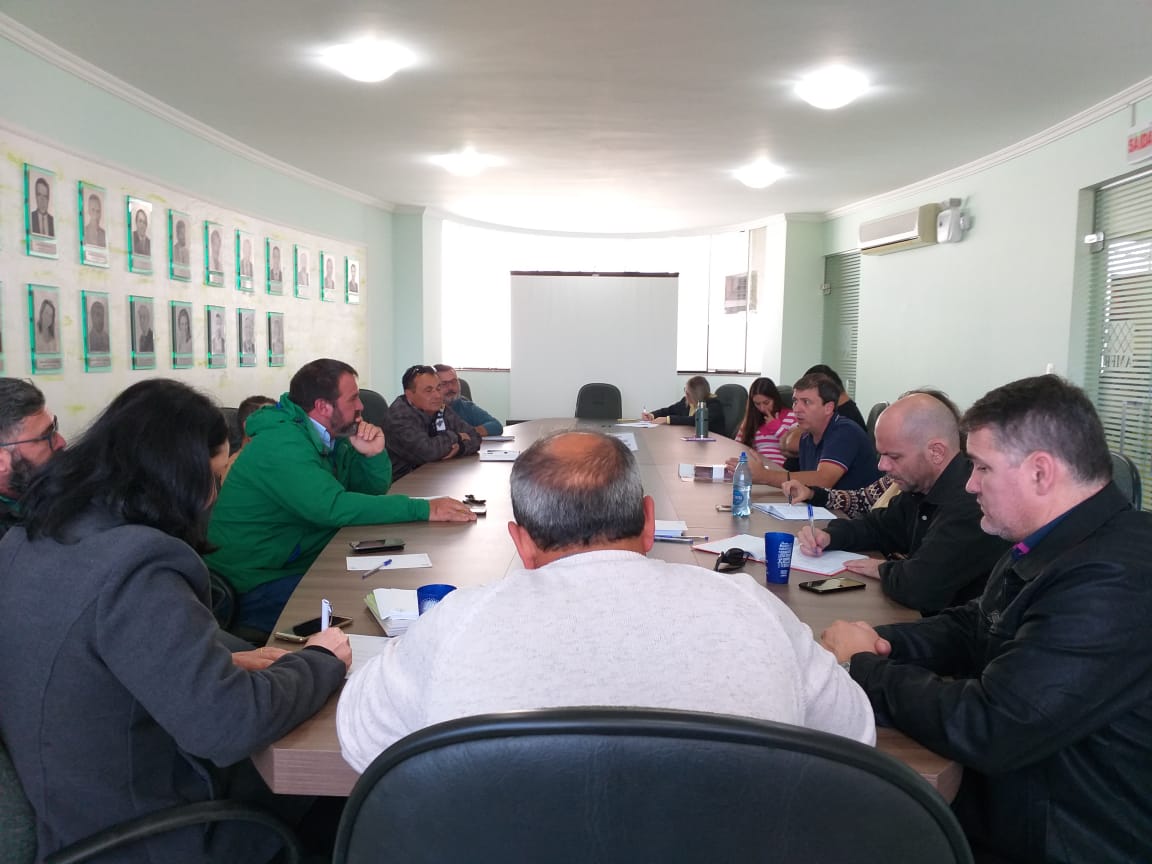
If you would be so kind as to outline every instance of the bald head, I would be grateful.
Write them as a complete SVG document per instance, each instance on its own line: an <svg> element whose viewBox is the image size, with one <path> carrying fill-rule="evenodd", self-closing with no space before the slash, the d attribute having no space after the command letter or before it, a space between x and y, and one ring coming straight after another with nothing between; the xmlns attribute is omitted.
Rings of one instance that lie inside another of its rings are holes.
<svg viewBox="0 0 1152 864"><path fill-rule="evenodd" d="M896 401L880 415L875 429L877 451L880 455L879 468L887 473L903 491L927 493L961 449L957 417L951 406L935 396L924 393L911 393Z"/></svg>

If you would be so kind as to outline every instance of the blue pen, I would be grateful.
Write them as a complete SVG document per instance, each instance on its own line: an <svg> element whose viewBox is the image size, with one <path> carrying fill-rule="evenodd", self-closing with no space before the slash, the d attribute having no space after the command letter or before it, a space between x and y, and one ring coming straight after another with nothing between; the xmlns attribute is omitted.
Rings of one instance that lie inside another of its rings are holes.
<svg viewBox="0 0 1152 864"><path fill-rule="evenodd" d="M389 558L384 560L382 563L371 569L364 572L361 578L365 580L368 576L381 570L393 563L393 559Z"/></svg>
<svg viewBox="0 0 1152 864"><path fill-rule="evenodd" d="M817 555L819 555L821 550L816 538L816 530L814 524L814 513L812 503L807 503L807 512L809 525L812 536L812 541L817 551Z"/></svg>

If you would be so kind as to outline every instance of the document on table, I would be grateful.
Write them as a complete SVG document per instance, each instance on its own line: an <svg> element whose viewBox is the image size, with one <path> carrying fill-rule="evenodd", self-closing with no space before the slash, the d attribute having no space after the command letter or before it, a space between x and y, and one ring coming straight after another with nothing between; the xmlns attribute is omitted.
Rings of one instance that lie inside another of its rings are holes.
<svg viewBox="0 0 1152 864"><path fill-rule="evenodd" d="M518 457L521 451L508 449L499 449L495 448L487 449L483 448L478 452L479 461L515 461Z"/></svg>
<svg viewBox="0 0 1152 864"><path fill-rule="evenodd" d="M365 597L365 602L371 613L381 626L387 636L398 636L405 632L410 624L418 618L418 598L416 589L400 589L378 588Z"/></svg>
<svg viewBox="0 0 1152 864"><path fill-rule="evenodd" d="M352 663L348 675L363 668L366 663L374 657L383 652L390 641L388 637L356 634L348 634L349 641L352 654Z"/></svg>
<svg viewBox="0 0 1152 864"><path fill-rule="evenodd" d="M427 553L414 553L412 554L361 556L348 556L346 559L348 571L362 571L378 569L387 570L419 568L425 568L433 566Z"/></svg>
<svg viewBox="0 0 1152 864"><path fill-rule="evenodd" d="M712 553L717 555L731 548L738 548L751 553L754 559L761 562L765 561L765 544L763 536L756 536L745 534L740 534L725 539L693 545L692 549Z"/></svg>
<svg viewBox="0 0 1152 864"><path fill-rule="evenodd" d="M655 522L655 535L658 537L680 537L686 533L687 529L687 522L679 520L661 520L657 519Z"/></svg>
<svg viewBox="0 0 1152 864"><path fill-rule="evenodd" d="M769 503L760 502L751 504L753 509L782 520L805 520L809 519L808 505L804 504ZM812 519L828 520L835 519L835 514L823 507L812 507Z"/></svg>
<svg viewBox="0 0 1152 864"><path fill-rule="evenodd" d="M637 421L622 421L615 424L616 426L638 428L651 428L660 425L652 421L639 420Z"/></svg>
<svg viewBox="0 0 1152 864"><path fill-rule="evenodd" d="M516 440L514 435L485 435L482 440L486 442L508 442Z"/></svg>
<svg viewBox="0 0 1152 864"><path fill-rule="evenodd" d="M853 560L863 559L868 557L858 553L835 550L826 550L819 556L808 556L801 551L799 544L795 544L793 548L791 563L792 568L818 574L830 576L845 571L844 563Z"/></svg>

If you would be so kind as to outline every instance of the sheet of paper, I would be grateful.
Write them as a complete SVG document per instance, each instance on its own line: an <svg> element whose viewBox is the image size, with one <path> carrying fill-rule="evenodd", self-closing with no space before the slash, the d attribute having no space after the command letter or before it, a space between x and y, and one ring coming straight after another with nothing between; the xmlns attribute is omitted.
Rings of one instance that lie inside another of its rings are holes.
<svg viewBox="0 0 1152 864"><path fill-rule="evenodd" d="M805 555L797 543L793 548L791 563L792 568L823 575L834 575L845 570L844 563L851 560L863 559L867 556L852 552L827 550L818 557Z"/></svg>
<svg viewBox="0 0 1152 864"><path fill-rule="evenodd" d="M495 435L493 436L485 435L482 440L486 442L508 442L516 440L514 435Z"/></svg>
<svg viewBox="0 0 1152 864"><path fill-rule="evenodd" d="M807 504L769 503L761 502L752 504L752 508L782 520L805 520L809 518ZM823 507L813 507L813 518L823 520L836 519L835 514Z"/></svg>
<svg viewBox="0 0 1152 864"><path fill-rule="evenodd" d="M637 421L633 421L619 422L615 424L615 426L637 428L652 428L661 425L651 421L639 420Z"/></svg>
<svg viewBox="0 0 1152 864"><path fill-rule="evenodd" d="M391 640L385 636L377 636L354 634L348 635L352 656L352 664L348 674L363 668L366 663L374 657L383 652Z"/></svg>
<svg viewBox="0 0 1152 864"><path fill-rule="evenodd" d="M381 566L386 562L390 562L380 571L389 570L432 567L429 556L425 553L389 555L385 554L372 556L348 556L346 559L348 571L365 571L374 569Z"/></svg>
<svg viewBox="0 0 1152 864"><path fill-rule="evenodd" d="M394 615L404 615L415 617L418 613L418 602L417 591L413 589L378 588L373 591L377 611L381 619L387 618Z"/></svg>
<svg viewBox="0 0 1152 864"><path fill-rule="evenodd" d="M683 535L687 530L687 522L679 520L661 520L657 519L655 522L655 528L656 536L671 537L678 537Z"/></svg>
<svg viewBox="0 0 1152 864"><path fill-rule="evenodd" d="M719 554L730 548L738 548L751 553L754 559L761 562L765 561L765 543L762 535L758 537L746 534L742 534L723 539L694 545L692 549Z"/></svg>
<svg viewBox="0 0 1152 864"><path fill-rule="evenodd" d="M639 450L634 433L628 432L626 433L609 433L623 442L631 451L635 452Z"/></svg>
<svg viewBox="0 0 1152 864"><path fill-rule="evenodd" d="M479 461L504 461L508 462L515 461L521 451L516 450L492 448L488 449L483 448L478 452Z"/></svg>
<svg viewBox="0 0 1152 864"><path fill-rule="evenodd" d="M702 437L690 436L682 436L682 440L690 442L715 442L717 439L713 437L706 436Z"/></svg>

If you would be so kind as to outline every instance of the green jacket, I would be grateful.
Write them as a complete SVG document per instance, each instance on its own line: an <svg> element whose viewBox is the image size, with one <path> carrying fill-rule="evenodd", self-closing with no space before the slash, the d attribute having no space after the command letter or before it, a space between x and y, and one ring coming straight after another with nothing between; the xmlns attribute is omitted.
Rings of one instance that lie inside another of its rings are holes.
<svg viewBox="0 0 1152 864"><path fill-rule="evenodd" d="M241 594L272 580L305 573L341 526L428 520L429 502L386 493L392 480L392 466L386 451L368 459L357 452L346 439L338 439L333 449L328 451L307 414L284 394L277 405L258 410L246 422L246 432L252 438L235 460L213 509L208 536L216 550L204 557L209 567L229 580Z"/></svg>

